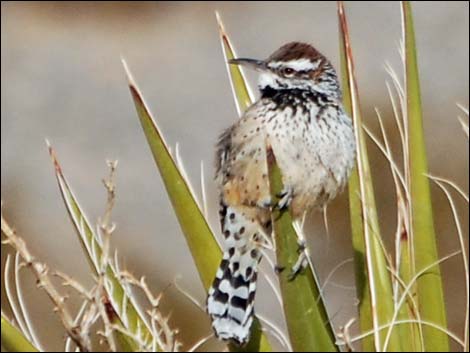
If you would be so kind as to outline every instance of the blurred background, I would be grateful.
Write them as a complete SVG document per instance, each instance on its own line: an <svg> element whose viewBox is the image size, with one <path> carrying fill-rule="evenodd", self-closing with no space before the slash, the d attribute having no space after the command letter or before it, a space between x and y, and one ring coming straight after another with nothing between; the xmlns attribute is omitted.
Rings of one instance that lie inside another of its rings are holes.
<svg viewBox="0 0 470 353"><path fill-rule="evenodd" d="M107 175L106 159L118 159L117 198L113 218L117 225L112 242L118 250L123 266L138 276L145 275L154 293L165 291L162 307L180 333L179 338L186 348L211 332L208 317L171 284L175 282L204 304L205 294L140 127L128 89L119 56L125 57L168 142L173 146L177 141L189 177L200 196L200 165L203 160L211 226L218 231L217 196L212 178L214 145L220 132L237 118L220 46L214 11L219 11L239 55L263 59L281 45L294 40L310 42L339 67L337 26L335 2L194 2L190 3L88 2L1 2L1 194L4 215L27 242L32 252L51 267L67 273L89 287L93 284L88 266L61 200L44 140L48 138L56 149L66 175L89 218L95 221L104 211L106 195L101 179ZM468 108L469 17L468 2L414 2L413 6L418 49L430 172L453 180L468 192L468 142L456 117L463 114L456 106L457 101ZM397 155L401 153L385 84L388 77L383 65L388 62L401 74L401 66L398 48L401 32L399 4L395 2L355 2L346 4L351 33L362 106L366 123L378 133L374 108L380 108ZM307 221L310 249L321 279L325 280L335 267L345 261L332 275L325 289L329 310L337 329L356 315L354 281L347 197L344 193L328 207L329 233L327 237L322 214L312 214ZM34 281L25 270L22 283L28 307L48 350L63 350L63 332L46 296L34 287ZM375 146L369 145L384 238L392 250L396 219L395 197L388 166ZM465 298L464 274L460 258L454 257L443 264L450 329L462 336ZM440 253L443 257L458 248L458 239L446 199L438 189L432 186ZM283 327L282 312L268 286L263 282L257 296L257 312ZM468 237L468 208L458 199L464 230ZM10 313L2 287L2 311ZM2 274L8 247L2 246ZM249 73L250 82L256 85L256 74Z"/></svg>

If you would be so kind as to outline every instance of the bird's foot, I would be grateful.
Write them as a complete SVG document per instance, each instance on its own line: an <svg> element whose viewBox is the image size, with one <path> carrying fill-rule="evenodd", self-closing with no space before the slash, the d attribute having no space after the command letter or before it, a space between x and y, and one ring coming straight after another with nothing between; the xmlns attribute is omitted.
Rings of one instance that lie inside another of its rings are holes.
<svg viewBox="0 0 470 353"><path fill-rule="evenodd" d="M283 266L276 264L274 267L274 271L276 274L280 274L281 273L285 270L285 266Z"/></svg>
<svg viewBox="0 0 470 353"><path fill-rule="evenodd" d="M298 253L299 255L295 264L292 266L291 271L288 276L288 280L291 281L295 279L297 275L301 273L307 267L309 263L308 259L308 255L305 241L299 239L298 242Z"/></svg>
<svg viewBox="0 0 470 353"><path fill-rule="evenodd" d="M288 186L284 186L283 190L279 194L275 195L279 198L279 200L277 204L277 208L282 211L287 209L290 205L292 201L294 195L293 188Z"/></svg>

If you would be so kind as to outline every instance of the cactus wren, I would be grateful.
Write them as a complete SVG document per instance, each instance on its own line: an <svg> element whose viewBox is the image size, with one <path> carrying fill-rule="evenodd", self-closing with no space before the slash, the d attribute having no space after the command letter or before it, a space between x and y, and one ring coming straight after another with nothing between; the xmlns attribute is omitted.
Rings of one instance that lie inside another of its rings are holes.
<svg viewBox="0 0 470 353"><path fill-rule="evenodd" d="M216 180L220 188L221 207L220 212L222 230L224 237L224 256L208 294L207 307L216 335L222 339L230 339L242 345L248 341L253 317L258 263L261 259L260 247L262 243L262 234L271 236L271 201L267 165L266 146L270 146L282 174L284 191L278 207L290 207L293 217L299 217L312 208L321 207L335 196L346 184L355 160L355 142L351 120L344 112L341 101L341 93L336 73L329 61L313 47L305 43L292 42L281 47L266 60L234 59L228 63L248 66L260 72L259 83L260 98L246 110L242 117L221 135L217 146L216 161Z"/></svg>

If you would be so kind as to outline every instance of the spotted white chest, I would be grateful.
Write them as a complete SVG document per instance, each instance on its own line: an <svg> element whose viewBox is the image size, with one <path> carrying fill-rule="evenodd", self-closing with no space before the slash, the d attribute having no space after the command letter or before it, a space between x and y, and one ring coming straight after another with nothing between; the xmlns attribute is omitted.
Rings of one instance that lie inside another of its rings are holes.
<svg viewBox="0 0 470 353"><path fill-rule="evenodd" d="M314 207L320 207L335 196L344 186L354 163L355 151L353 131L351 122L339 105L325 105L321 107L315 104L288 106L281 110L278 105L268 100L259 100L231 130L231 151L227 169L233 178L242 178L247 190L240 191L247 194L247 200L257 204L270 198L266 177L267 169L265 148L267 143L271 147L282 173L284 185L293 190L292 209L295 215L301 215L305 211ZM249 185L256 185L258 191L262 190L260 194L253 193ZM250 199L258 196L257 200Z"/></svg>

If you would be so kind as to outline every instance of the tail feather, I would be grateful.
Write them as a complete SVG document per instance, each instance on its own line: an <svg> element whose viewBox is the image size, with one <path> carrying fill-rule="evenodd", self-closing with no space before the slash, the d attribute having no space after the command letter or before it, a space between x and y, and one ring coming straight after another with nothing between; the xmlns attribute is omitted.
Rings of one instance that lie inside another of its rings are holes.
<svg viewBox="0 0 470 353"><path fill-rule="evenodd" d="M212 320L212 326L217 336L222 339L232 339L241 344L246 343L249 339L250 328L253 321L254 303L257 275L257 266L262 257L258 247L258 241L260 228L258 223L247 217L245 213L228 206L224 213L222 225L225 238L225 246L224 255L208 296L207 308Z"/></svg>

